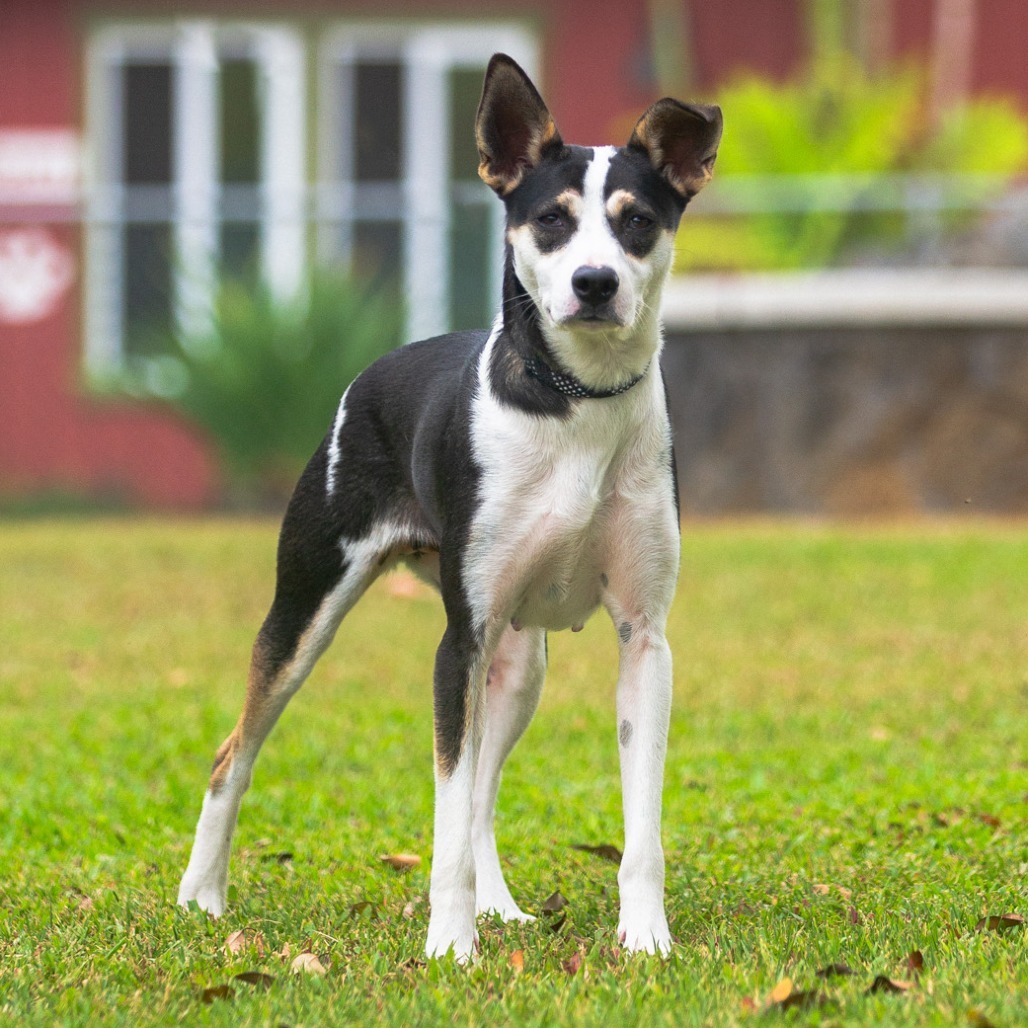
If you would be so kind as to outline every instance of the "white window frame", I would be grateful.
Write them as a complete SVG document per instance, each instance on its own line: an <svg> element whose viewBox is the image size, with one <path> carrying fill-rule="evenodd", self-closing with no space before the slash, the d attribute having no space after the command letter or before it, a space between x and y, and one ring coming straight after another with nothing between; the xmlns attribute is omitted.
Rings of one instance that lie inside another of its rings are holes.
<svg viewBox="0 0 1028 1028"><path fill-rule="evenodd" d="M355 220L354 185L351 168L345 167L343 133L352 116L352 91L337 89L342 70L357 61L378 58L396 60L405 68L403 104L402 209L395 213L403 235L403 286L410 340L440 334L449 328L449 275L448 244L451 216L448 170L451 131L473 132L473 125L449 126L448 72L464 68L484 68L493 52L507 52L535 79L538 72L538 50L535 35L523 25L507 22L493 24L445 23L405 25L397 21L336 25L323 36L319 50L317 184L315 192L319 258L348 260L348 230ZM502 283L504 248L502 204L492 199L491 277L498 306Z"/></svg>
<svg viewBox="0 0 1028 1028"><path fill-rule="evenodd" d="M210 317L216 285L221 194L218 160L218 60L225 56L246 56L259 66L263 150L260 156L261 211L258 219L261 276L275 294L288 297L301 288L306 254L306 161L305 106L306 56L302 34L286 25L205 19L181 19L173 21L107 24L89 36L86 57L86 114L85 363L87 372L102 377L125 367L121 236L127 191L158 190L151 199L170 213L174 241L173 310L176 323L186 330L201 329ZM174 119L170 196L164 186L125 186L121 179L121 87L117 78L123 66L148 61L172 64L177 69L173 97Z"/></svg>

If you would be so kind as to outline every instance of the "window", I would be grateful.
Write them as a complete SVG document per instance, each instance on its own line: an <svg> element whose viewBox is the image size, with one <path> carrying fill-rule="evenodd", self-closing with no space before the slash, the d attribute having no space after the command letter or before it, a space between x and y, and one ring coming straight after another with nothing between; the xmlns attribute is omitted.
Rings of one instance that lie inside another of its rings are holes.
<svg viewBox="0 0 1028 1028"><path fill-rule="evenodd" d="M473 126L484 69L492 52L504 50L535 72L535 44L530 33L511 25L324 24L309 36L281 24L194 19L104 26L90 37L87 64L89 166L86 243L86 364L99 375L132 364L156 369L172 328L201 329L209 315L218 274L259 278L280 295L290 296L302 286L310 242L321 260L342 262L372 280L395 283L407 306L409 338L491 323L498 301L502 271L502 207L478 178ZM316 66L316 96L304 95L309 63ZM313 187L307 176L307 136L313 137Z"/></svg>
<svg viewBox="0 0 1028 1028"><path fill-rule="evenodd" d="M498 306L503 260L502 207L478 178L473 126L484 72L490 56L499 49L513 55L532 75L535 70L535 47L531 35L514 26L381 26L342 27L327 34L321 46L319 100L319 184L317 196L319 254L326 259L343 259L367 274L397 281L407 306L409 338L421 338L456 328L488 326Z"/></svg>
<svg viewBox="0 0 1028 1028"><path fill-rule="evenodd" d="M285 28L190 20L170 25L145 25L105 29L92 38L88 61L88 137L91 147L86 242L86 361L90 370L103 372L122 367L128 359L158 357L172 327L198 328L209 314L217 273L258 276L285 296L300 286L304 255L304 55L300 36Z"/></svg>

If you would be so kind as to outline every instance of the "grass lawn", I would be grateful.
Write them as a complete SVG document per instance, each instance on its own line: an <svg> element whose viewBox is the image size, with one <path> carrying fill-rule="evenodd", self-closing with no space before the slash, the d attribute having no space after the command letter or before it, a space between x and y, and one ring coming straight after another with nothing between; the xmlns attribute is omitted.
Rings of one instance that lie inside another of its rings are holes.
<svg viewBox="0 0 1028 1028"><path fill-rule="evenodd" d="M579 634L551 636L548 684L537 718L509 763L500 800L499 841L513 895L540 919L528 926L482 923L480 957L470 969L423 961L432 812L430 667L443 619L435 597L395 579L380 581L343 626L335 644L265 747L237 832L230 909L220 921L173 905L212 756L237 717L250 644L271 596L275 526L266 523L105 521L0 523L0 1023L523 1024L969 1024L1028 1024L1028 927L1009 915L1028 915L1028 525L976 523L863 529L801 525L686 525L682 577L670 628L677 688L665 789L668 916L678 945L671 959L627 958L616 949L616 863L575 847L621 845L615 713L616 639L604 615ZM399 872L379 859L398 852L421 855L421 865ZM315 953L318 967L294 973L300 954ZM543 911L554 891L567 899L562 911Z"/></svg>

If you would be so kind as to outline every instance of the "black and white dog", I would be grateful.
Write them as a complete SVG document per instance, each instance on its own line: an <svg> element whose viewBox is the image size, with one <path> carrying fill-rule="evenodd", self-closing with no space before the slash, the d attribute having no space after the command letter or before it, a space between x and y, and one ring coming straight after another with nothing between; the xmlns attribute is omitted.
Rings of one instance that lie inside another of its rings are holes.
<svg viewBox="0 0 1028 1028"><path fill-rule="evenodd" d="M616 697L626 834L620 872L620 938L628 950L666 953L672 944L664 911L664 864L660 834L662 780L672 691L671 657L664 630L679 564L679 528L669 416L658 358L663 343L658 305L672 261L674 236L685 205L710 177L722 128L719 109L662 99L645 111L624 148L566 146L534 85L510 58L496 54L487 69L476 125L481 177L506 203L507 250L501 310L491 331L459 333L408 345L378 360L352 383L340 402L333 426L299 481L281 528L274 602L255 642L242 717L217 754L178 899L219 915L225 907L231 838L258 751L280 714L330 643L342 619L375 577L402 561L440 588L447 620L434 667L435 815L427 954L467 960L477 948L476 912L527 921L504 881L494 838L493 817L502 765L536 709L546 666L546 632L579 627L602 603L618 630L620 663Z"/></svg>

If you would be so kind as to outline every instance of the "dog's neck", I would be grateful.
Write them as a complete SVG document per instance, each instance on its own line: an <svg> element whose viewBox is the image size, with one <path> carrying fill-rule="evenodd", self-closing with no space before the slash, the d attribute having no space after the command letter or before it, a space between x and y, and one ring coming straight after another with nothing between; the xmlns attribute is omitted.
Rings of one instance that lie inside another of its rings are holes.
<svg viewBox="0 0 1028 1028"><path fill-rule="evenodd" d="M500 396L514 405L536 413L567 415L573 399L601 400L624 394L640 382L658 358L662 343L661 325L657 316L647 316L627 340L614 329L609 332L591 330L578 334L568 329L545 330L537 307L516 273L509 249L505 265L502 305L495 332L496 340L492 357L491 383Z"/></svg>

